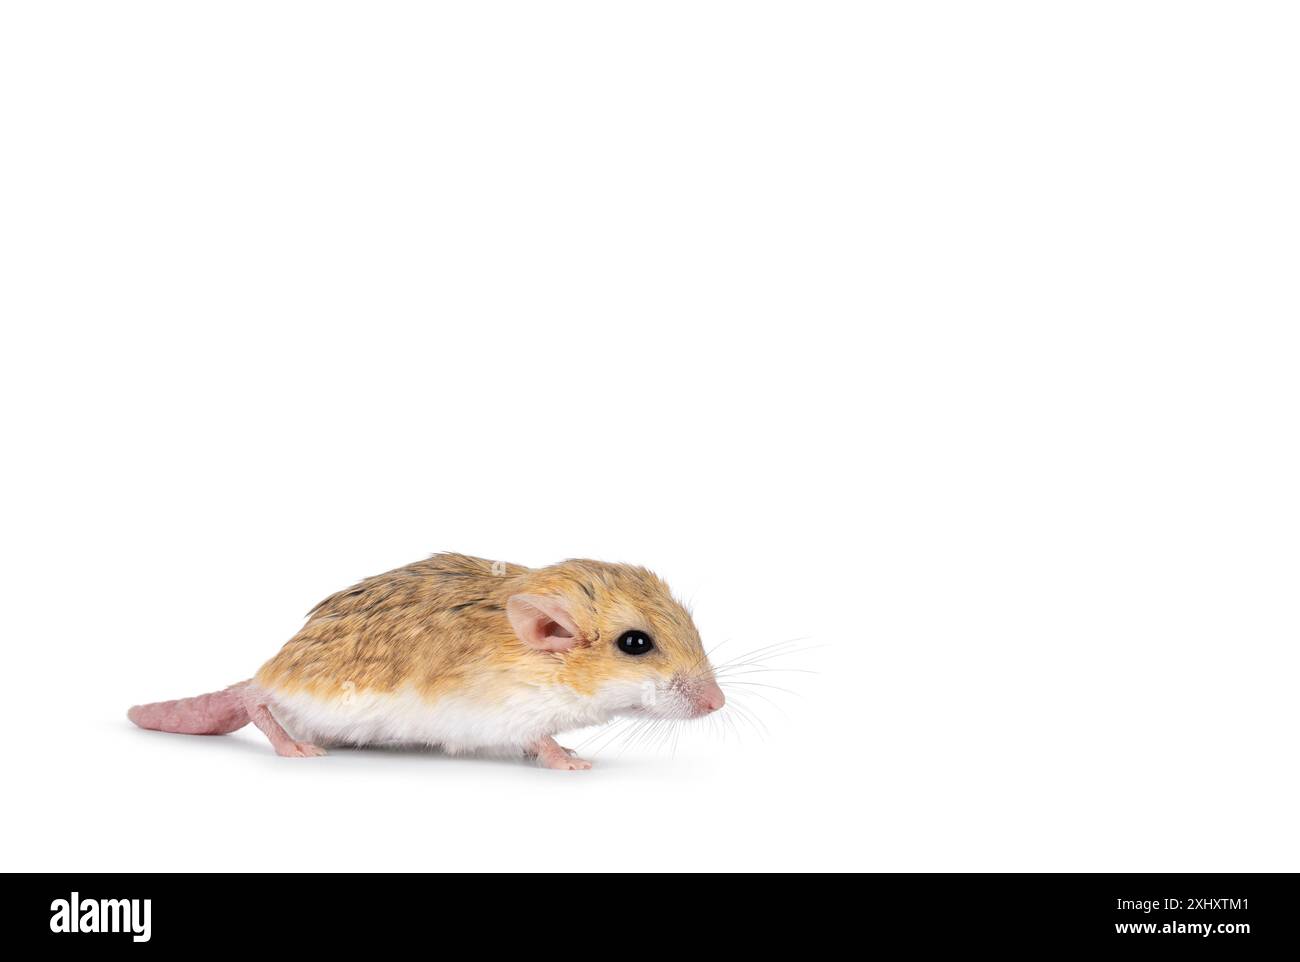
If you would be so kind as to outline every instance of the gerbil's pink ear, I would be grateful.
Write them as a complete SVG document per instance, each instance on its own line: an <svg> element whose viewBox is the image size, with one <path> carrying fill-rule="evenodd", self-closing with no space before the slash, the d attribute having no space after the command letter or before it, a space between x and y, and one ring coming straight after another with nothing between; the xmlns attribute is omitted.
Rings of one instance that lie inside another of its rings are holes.
<svg viewBox="0 0 1300 962"><path fill-rule="evenodd" d="M543 651L567 651L581 641L581 635L563 602L555 597L525 594L510 596L506 608L508 617L515 632L524 643L535 649Z"/></svg>

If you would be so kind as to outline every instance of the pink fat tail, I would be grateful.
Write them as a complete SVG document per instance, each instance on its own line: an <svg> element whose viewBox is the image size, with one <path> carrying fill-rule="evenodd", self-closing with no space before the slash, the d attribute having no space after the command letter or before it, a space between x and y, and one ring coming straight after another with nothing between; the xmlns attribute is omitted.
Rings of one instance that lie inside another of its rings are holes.
<svg viewBox="0 0 1300 962"><path fill-rule="evenodd" d="M166 732L203 735L214 735L232 732L246 725L251 720L238 686L225 690L177 700L134 706L127 711L128 719L141 728Z"/></svg>

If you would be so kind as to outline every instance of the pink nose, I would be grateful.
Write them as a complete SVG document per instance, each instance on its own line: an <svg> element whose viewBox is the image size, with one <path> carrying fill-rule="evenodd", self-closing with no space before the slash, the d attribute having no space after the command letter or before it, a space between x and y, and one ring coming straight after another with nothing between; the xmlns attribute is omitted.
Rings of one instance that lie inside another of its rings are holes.
<svg viewBox="0 0 1300 962"><path fill-rule="evenodd" d="M721 689L714 681L710 680L704 686L697 697L697 703L702 713L707 714L721 709L725 703L725 697Z"/></svg>

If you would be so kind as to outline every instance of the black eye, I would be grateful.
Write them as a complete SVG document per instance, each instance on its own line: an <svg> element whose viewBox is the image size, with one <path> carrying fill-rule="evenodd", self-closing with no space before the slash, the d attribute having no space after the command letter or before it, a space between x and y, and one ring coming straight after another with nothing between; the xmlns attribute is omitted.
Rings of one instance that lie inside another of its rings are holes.
<svg viewBox="0 0 1300 962"><path fill-rule="evenodd" d="M654 646L653 640L645 632L634 630L623 633L616 642L620 650L629 655L641 655L650 651Z"/></svg>

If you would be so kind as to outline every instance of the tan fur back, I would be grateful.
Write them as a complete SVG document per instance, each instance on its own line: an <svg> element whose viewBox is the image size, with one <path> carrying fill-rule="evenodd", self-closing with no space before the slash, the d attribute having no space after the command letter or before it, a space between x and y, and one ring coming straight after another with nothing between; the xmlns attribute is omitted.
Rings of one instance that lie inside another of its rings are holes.
<svg viewBox="0 0 1300 962"><path fill-rule="evenodd" d="M429 699L448 692L484 694L520 684L564 684L589 695L602 680L668 676L708 668L690 615L670 594L665 583L644 568L576 559L538 570L457 554L441 554L368 579L329 597L312 609L304 626L258 673L255 680L265 688L309 693L326 699L364 691L391 692L409 685ZM553 654L534 651L517 639L505 613L506 600L515 593L547 594L564 599L587 642L573 651ZM629 659L612 651L618 632L632 628L651 630L661 650L653 658Z"/></svg>

